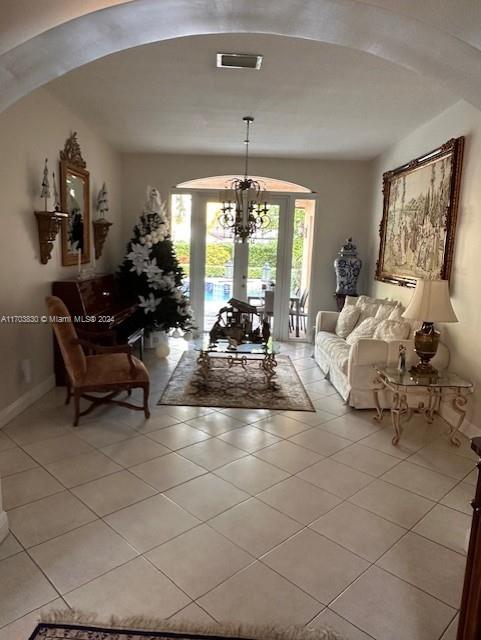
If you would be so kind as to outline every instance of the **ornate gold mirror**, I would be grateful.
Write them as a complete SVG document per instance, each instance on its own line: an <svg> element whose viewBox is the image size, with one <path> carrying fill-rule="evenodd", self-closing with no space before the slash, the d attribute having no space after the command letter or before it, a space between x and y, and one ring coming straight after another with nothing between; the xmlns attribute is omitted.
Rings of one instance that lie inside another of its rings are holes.
<svg viewBox="0 0 481 640"><path fill-rule="evenodd" d="M81 154L75 131L66 141L64 150L60 152L60 171L61 205L62 212L68 213L68 217L62 220L62 265L67 266L82 263L88 263L90 259L90 212L89 173L86 169L86 164Z"/></svg>

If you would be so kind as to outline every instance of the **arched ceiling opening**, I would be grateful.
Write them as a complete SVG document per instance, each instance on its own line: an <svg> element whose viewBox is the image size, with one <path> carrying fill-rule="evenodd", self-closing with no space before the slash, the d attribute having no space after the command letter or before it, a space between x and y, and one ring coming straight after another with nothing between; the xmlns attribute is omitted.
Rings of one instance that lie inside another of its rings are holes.
<svg viewBox="0 0 481 640"><path fill-rule="evenodd" d="M97 129L114 148L124 153L174 153L206 155L244 155L245 126L241 118L247 114L255 118L251 131L250 156L289 157L303 159L330 158L363 160L375 157L416 128L456 102L457 98L434 82L376 56L344 47L297 38L262 34L213 34L178 38L134 48L108 56L70 72L46 85L46 90ZM263 53L264 60L261 71L216 68L216 54L220 51Z"/></svg>
<svg viewBox="0 0 481 640"><path fill-rule="evenodd" d="M481 109L481 85L479 81L481 61L478 0L425 0L421 3L410 0L374 0L369 4L359 0L164 0L133 0L80 16L74 11L55 21L53 11L51 23L57 25L32 37L21 32L17 37L22 43L0 55L0 111L36 88L69 71L106 55L144 44L195 34L256 33L290 36L343 46L372 54L430 78L446 88L453 94ZM103 7L112 3L105 0L88 1L86 7Z"/></svg>

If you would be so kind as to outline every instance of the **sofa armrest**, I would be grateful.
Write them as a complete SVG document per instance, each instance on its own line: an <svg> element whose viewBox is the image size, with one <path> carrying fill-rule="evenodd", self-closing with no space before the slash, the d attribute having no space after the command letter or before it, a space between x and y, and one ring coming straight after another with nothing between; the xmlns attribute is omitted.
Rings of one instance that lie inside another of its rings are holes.
<svg viewBox="0 0 481 640"><path fill-rule="evenodd" d="M399 357L399 349L402 344L406 349L406 364L409 365L414 364L419 360L414 350L414 339L407 339L386 341L388 348L386 363L392 366L397 366Z"/></svg>
<svg viewBox="0 0 481 640"><path fill-rule="evenodd" d="M350 349L348 370L350 371L353 366L360 365L373 365L386 363L388 356L388 345L386 341L378 339L368 338L362 338L354 343Z"/></svg>
<svg viewBox="0 0 481 640"><path fill-rule="evenodd" d="M319 311L316 317L316 334L320 331L325 331L329 332L334 333L338 317L340 312L324 311Z"/></svg>

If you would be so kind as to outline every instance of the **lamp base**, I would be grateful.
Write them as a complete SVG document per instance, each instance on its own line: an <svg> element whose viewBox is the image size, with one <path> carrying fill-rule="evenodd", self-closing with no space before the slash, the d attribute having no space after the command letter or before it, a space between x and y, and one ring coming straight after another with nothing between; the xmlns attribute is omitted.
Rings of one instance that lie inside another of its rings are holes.
<svg viewBox="0 0 481 640"><path fill-rule="evenodd" d="M422 328L415 332L414 343L414 349L421 361L410 368L410 373L417 376L437 376L437 369L430 364L430 360L435 356L439 344L440 334L434 327L433 322L423 322Z"/></svg>

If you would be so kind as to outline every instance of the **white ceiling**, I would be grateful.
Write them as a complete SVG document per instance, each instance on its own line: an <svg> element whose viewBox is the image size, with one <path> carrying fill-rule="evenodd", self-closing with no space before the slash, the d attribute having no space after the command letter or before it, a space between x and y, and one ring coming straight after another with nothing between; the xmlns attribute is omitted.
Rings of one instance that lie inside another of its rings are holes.
<svg viewBox="0 0 481 640"><path fill-rule="evenodd" d="M365 159L377 155L400 138L453 103L457 98L425 77L369 54L338 46L282 36L243 34L186 37L130 49L93 62L67 74L46 86L50 92L96 126L117 149L130 152L243 154L244 127L241 116L253 115L256 119L251 131L252 155L306 158L331 157ZM219 69L215 68L215 55L218 51L260 53L264 55L262 71Z"/></svg>
<svg viewBox="0 0 481 640"><path fill-rule="evenodd" d="M35 4L30 0L1 0L0 25L0 112L36 88L70 71L104 56L143 45L194 35L259 33L301 38L326 44L338 45L371 54L431 79L481 110L481 0L336 0L83 0L44 0Z"/></svg>

